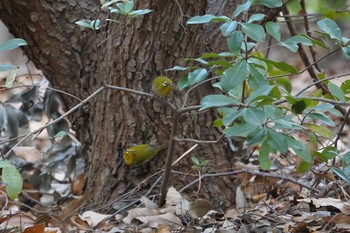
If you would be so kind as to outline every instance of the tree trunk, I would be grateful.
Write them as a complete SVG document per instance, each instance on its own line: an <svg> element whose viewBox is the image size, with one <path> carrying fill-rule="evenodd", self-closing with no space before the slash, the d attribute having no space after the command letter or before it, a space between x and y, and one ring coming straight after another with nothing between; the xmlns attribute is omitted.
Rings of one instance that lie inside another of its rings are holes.
<svg viewBox="0 0 350 233"><path fill-rule="evenodd" d="M113 15L107 16L105 11L99 12L99 1L60 1L48 0L43 1L5 0L0 2L1 18L15 36L25 39L29 45L23 48L27 55L44 73L54 87L83 99L90 95L105 83L151 93L151 80L158 75L167 75L177 82L182 75L175 72L164 72L165 69L184 64L184 57L197 57L204 53L222 49L224 41L218 37L218 30L211 26L189 26L185 24L189 17L208 13L221 14L226 10L232 15L234 1L203 1L191 0L183 2L175 1L138 1L137 9L152 8L152 13L131 20ZM145 143L168 144L172 121L172 111L152 99L130 93L108 89L99 94L81 109L72 123L83 146L83 154L87 161L88 179L85 192L89 203L101 204L114 199L129 191L147 177L163 168L166 153L164 152L140 168L135 169L126 167L117 153L119 143L125 148L134 143L138 144ZM191 170L190 156L194 155L201 160L209 160L209 164L201 172L226 171L232 167L232 156L224 142L211 145L199 145L191 154L180 161L173 169L178 172L173 174L170 185L180 188L195 178L196 172ZM216 118L212 111L201 113L192 112L181 117L177 137L207 140L216 140L221 134L211 125ZM202 183L200 192L194 194L208 199L215 205L225 209L234 202L235 188L234 178L233 177L206 179ZM102 23L102 30L94 32L77 26L74 22L83 19L107 18L114 18L123 24ZM212 93L210 85L204 85L189 96L192 104L198 104L201 96ZM194 144L181 142L175 144L176 158ZM143 184L136 195L138 197L145 193L159 176L155 176ZM176 92L168 99L177 106L181 106L184 93ZM65 95L61 95L67 111L78 102L74 99ZM199 186L195 185L190 190L195 192Z"/></svg>

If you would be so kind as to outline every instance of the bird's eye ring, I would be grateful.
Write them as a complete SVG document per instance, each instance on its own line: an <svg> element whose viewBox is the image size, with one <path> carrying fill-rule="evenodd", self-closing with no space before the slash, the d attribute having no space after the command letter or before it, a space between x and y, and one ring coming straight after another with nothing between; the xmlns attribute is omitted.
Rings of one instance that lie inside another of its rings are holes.
<svg viewBox="0 0 350 233"><path fill-rule="evenodd" d="M169 84L167 82L163 82L163 86L165 87Z"/></svg>

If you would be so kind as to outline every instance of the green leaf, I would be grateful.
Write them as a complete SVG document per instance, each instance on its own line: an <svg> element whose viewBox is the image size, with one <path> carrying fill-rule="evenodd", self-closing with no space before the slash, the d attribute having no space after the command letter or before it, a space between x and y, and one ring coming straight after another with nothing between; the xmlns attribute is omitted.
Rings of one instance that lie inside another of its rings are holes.
<svg viewBox="0 0 350 233"><path fill-rule="evenodd" d="M7 160L1 160L0 163L0 168L8 167L12 167L13 165Z"/></svg>
<svg viewBox="0 0 350 233"><path fill-rule="evenodd" d="M16 68L17 67L11 64L2 64L4 65L0 65L0 72L12 70Z"/></svg>
<svg viewBox="0 0 350 233"><path fill-rule="evenodd" d="M280 151L283 155L284 154L288 151L287 136L281 133L275 132L274 130L268 129L267 132L268 137L266 142L273 148L276 150Z"/></svg>
<svg viewBox="0 0 350 233"><path fill-rule="evenodd" d="M300 43L306 46L312 46L313 44L311 40L305 37L300 35L296 35L291 38L288 39L283 42L281 42L281 45L285 47L290 50L290 51L295 52L297 51L299 46L297 45Z"/></svg>
<svg viewBox="0 0 350 233"><path fill-rule="evenodd" d="M318 149L317 148L318 143L316 135L313 133L309 133L309 137L311 144L312 142L313 149L314 151Z"/></svg>
<svg viewBox="0 0 350 233"><path fill-rule="evenodd" d="M220 94L216 95L208 95L201 99L201 107L199 111L209 108L215 107L219 107L228 105L232 104L237 105L241 104L240 102L232 98L225 95L221 95Z"/></svg>
<svg viewBox="0 0 350 233"><path fill-rule="evenodd" d="M120 0L111 0L107 2L100 7L103 8L104 8L113 4L117 2L120 2Z"/></svg>
<svg viewBox="0 0 350 233"><path fill-rule="evenodd" d="M200 163L199 159L197 157L193 156L191 156L191 160L192 160L194 164L199 165Z"/></svg>
<svg viewBox="0 0 350 233"><path fill-rule="evenodd" d="M233 13L234 17L236 17L244 11L248 11L250 7L252 4L253 0L247 0L247 2L243 4L238 5L234 12Z"/></svg>
<svg viewBox="0 0 350 233"><path fill-rule="evenodd" d="M249 73L250 75L248 81L249 85L255 90L262 86L268 86L270 85L268 81L269 80L266 80L264 76L260 73L256 67L256 65L254 64L249 63L248 66Z"/></svg>
<svg viewBox="0 0 350 233"><path fill-rule="evenodd" d="M263 20L266 16L266 15L259 13L257 14L255 14L251 15L247 22L250 23Z"/></svg>
<svg viewBox="0 0 350 233"><path fill-rule="evenodd" d="M62 138L67 135L67 132L65 131L60 131L54 135L55 140L57 138Z"/></svg>
<svg viewBox="0 0 350 233"><path fill-rule="evenodd" d="M318 27L324 32L328 34L332 39L335 39L339 41L342 41L342 35L341 30L336 23L332 20L328 18L321 20L317 22Z"/></svg>
<svg viewBox="0 0 350 233"><path fill-rule="evenodd" d="M232 66L232 65L229 61L225 60L217 60L213 61L208 62L208 64L206 65L211 66L222 66L224 68L228 68Z"/></svg>
<svg viewBox="0 0 350 233"><path fill-rule="evenodd" d="M214 119L213 126L218 128L223 126L223 122L222 119L216 119L215 121Z"/></svg>
<svg viewBox="0 0 350 233"><path fill-rule="evenodd" d="M238 23L237 25L237 21L230 21L226 22L222 25L220 27L221 33L222 31L223 36L227 37L228 36L234 31L236 30Z"/></svg>
<svg viewBox="0 0 350 233"><path fill-rule="evenodd" d="M225 115L222 119L222 123L223 121L224 126L230 126L237 118L241 116L241 111L237 111L237 110L233 108L232 107L227 115Z"/></svg>
<svg viewBox="0 0 350 233"><path fill-rule="evenodd" d="M231 127L226 128L224 131L225 135L228 137L237 137L235 136L245 137L250 133L258 128L258 126L254 125L244 122L239 124L238 124Z"/></svg>
<svg viewBox="0 0 350 233"><path fill-rule="evenodd" d="M309 128L315 133L321 136L329 139L333 138L333 132L327 128L319 125L309 124L304 124L304 126L307 126Z"/></svg>
<svg viewBox="0 0 350 233"><path fill-rule="evenodd" d="M18 48L18 47L27 45L27 42L25 40L17 38L8 40L5 42L1 44L0 45L0 51L12 50L13 49Z"/></svg>
<svg viewBox="0 0 350 233"><path fill-rule="evenodd" d="M328 83L328 87L330 91L333 96L340 100L345 101L345 95L341 88L334 84L330 82Z"/></svg>
<svg viewBox="0 0 350 233"><path fill-rule="evenodd" d="M349 79L345 81L344 81L341 86L341 88L345 95L346 94L350 94L350 81Z"/></svg>
<svg viewBox="0 0 350 233"><path fill-rule="evenodd" d="M240 24L242 27L242 29L247 36L254 40L258 42L264 42L265 40L265 33L264 29L261 25L250 23L240 23Z"/></svg>
<svg viewBox="0 0 350 233"><path fill-rule="evenodd" d="M274 150L270 147L266 141L262 144L262 145L260 149L259 154L258 160L260 165L263 170L269 170L271 167L272 166L272 162L270 158L269 157L269 153Z"/></svg>
<svg viewBox="0 0 350 233"><path fill-rule="evenodd" d="M140 10L134 10L128 13L129 16L136 16L148 14L152 12L153 12L153 10L147 9L144 9Z"/></svg>
<svg viewBox="0 0 350 233"><path fill-rule="evenodd" d="M212 21L223 21L223 22L227 21L231 21L231 19L226 16L216 16L209 14L208 14L201 16L197 16L190 18L187 22L187 24L203 24L208 23Z"/></svg>
<svg viewBox="0 0 350 233"><path fill-rule="evenodd" d="M228 46L232 53L237 54L240 52L241 46L243 42L244 38L243 34L239 31L235 31L227 38L227 42Z"/></svg>
<svg viewBox="0 0 350 233"><path fill-rule="evenodd" d="M227 92L234 88L236 86L241 84L247 77L247 64L245 60L240 60L233 65L233 67L225 70L220 80L222 89Z"/></svg>
<svg viewBox="0 0 350 233"><path fill-rule="evenodd" d="M326 124L332 127L335 127L336 125L333 120L332 121L329 117L322 113L309 113L307 116L312 119L317 119L322 121Z"/></svg>
<svg viewBox="0 0 350 233"><path fill-rule="evenodd" d="M265 128L257 128L257 129L251 132L247 135L247 144L250 146L255 146L260 144L264 141L265 141L267 135L266 132Z"/></svg>
<svg viewBox="0 0 350 233"><path fill-rule="evenodd" d="M271 122L275 124L272 128L275 129L295 129L293 130L300 129L304 129L304 127L294 122L290 119L293 116L285 116L287 117L283 118L272 119Z"/></svg>
<svg viewBox="0 0 350 233"><path fill-rule="evenodd" d="M98 30L100 27L100 20L98 19L96 20L92 20L90 23L92 29Z"/></svg>
<svg viewBox="0 0 350 233"><path fill-rule="evenodd" d="M126 14L127 14L133 10L134 6L134 1L124 1L126 2L116 4L116 5L120 10Z"/></svg>
<svg viewBox="0 0 350 233"><path fill-rule="evenodd" d="M272 85L274 86L268 85L261 85L257 90L253 91L247 99L247 103L251 103L260 98L262 97L260 96L268 96L273 88L276 86Z"/></svg>
<svg viewBox="0 0 350 233"><path fill-rule="evenodd" d="M21 193L23 184L23 180L21 175L17 169L13 166L8 166L10 167L3 167L2 174L2 180L6 185L6 192L10 198L12 200L13 200L18 197L19 194Z"/></svg>
<svg viewBox="0 0 350 233"><path fill-rule="evenodd" d="M285 62L278 62L268 59L258 57L254 57L265 62L273 66L282 71L284 71L288 72L292 74L297 74L298 72L298 70L293 66Z"/></svg>
<svg viewBox="0 0 350 233"><path fill-rule="evenodd" d="M265 120L265 113L262 109L252 108L246 108L242 110L242 114L241 114L245 121L250 124L259 126L263 124Z"/></svg>
<svg viewBox="0 0 350 233"><path fill-rule="evenodd" d="M188 79L188 76L186 75L184 76L182 76L178 83L178 87L179 91L181 91L187 87L190 86Z"/></svg>
<svg viewBox="0 0 350 233"><path fill-rule="evenodd" d="M292 112L296 114L300 114L303 113L304 109L305 111L306 105L306 104L304 100L298 100L296 103L292 104L291 109Z"/></svg>
<svg viewBox="0 0 350 233"><path fill-rule="evenodd" d="M6 79L5 86L6 88L10 88L12 87L16 77L17 71L18 73L19 68L17 68L15 69L10 71L7 76Z"/></svg>
<svg viewBox="0 0 350 233"><path fill-rule="evenodd" d="M328 159L333 159L337 156L338 156L337 150L336 148L332 146L327 146L329 147L324 148L322 152L323 155Z"/></svg>
<svg viewBox="0 0 350 233"><path fill-rule="evenodd" d="M290 94L292 90L292 86L291 81L289 78L283 77L278 77L280 78L276 78L274 81L279 84L282 85L285 90Z"/></svg>
<svg viewBox="0 0 350 233"><path fill-rule="evenodd" d="M350 151L347 151L343 156L343 161L345 165L349 165L350 163Z"/></svg>
<svg viewBox="0 0 350 233"><path fill-rule="evenodd" d="M184 71L190 69L188 67L176 66L173 67L169 69L164 70L167 71L176 71L174 70Z"/></svg>
<svg viewBox="0 0 350 233"><path fill-rule="evenodd" d="M335 167L333 167L331 168L333 172L343 180L349 184L350 184L350 177L344 173L345 172L340 169Z"/></svg>
<svg viewBox="0 0 350 233"><path fill-rule="evenodd" d="M303 173L307 172L310 168L312 164L313 163L309 163L305 161L301 161L296 170L298 173Z"/></svg>
<svg viewBox="0 0 350 233"><path fill-rule="evenodd" d="M317 151L314 151L313 154L315 156L323 162L326 163L328 162L328 158L323 154Z"/></svg>
<svg viewBox="0 0 350 233"><path fill-rule="evenodd" d="M282 7L281 6L283 5L282 0L254 0L254 5L264 5L270 8Z"/></svg>
<svg viewBox="0 0 350 233"><path fill-rule="evenodd" d="M83 27L93 29L93 28L90 23L87 22L82 20L78 20L80 21L76 21L75 24L76 24Z"/></svg>
<svg viewBox="0 0 350 233"><path fill-rule="evenodd" d="M274 22L270 21L268 22L267 22L265 26L267 33L268 33L274 38L278 41L280 42L281 38L281 30L280 25Z"/></svg>
<svg viewBox="0 0 350 233"><path fill-rule="evenodd" d="M348 60L350 60L350 47L348 46L344 47L342 47L342 51L344 55L344 57Z"/></svg>
<svg viewBox="0 0 350 233"><path fill-rule="evenodd" d="M208 74L207 70L202 68L201 68L194 70L195 71L189 73L188 75L188 79L189 83L191 86L200 82L201 82L206 79L206 78Z"/></svg>
<svg viewBox="0 0 350 233"><path fill-rule="evenodd" d="M312 163L312 157L309 150L308 149L304 144L297 140L291 137L287 137L287 141L288 147L292 148L297 155L302 159L308 163Z"/></svg>

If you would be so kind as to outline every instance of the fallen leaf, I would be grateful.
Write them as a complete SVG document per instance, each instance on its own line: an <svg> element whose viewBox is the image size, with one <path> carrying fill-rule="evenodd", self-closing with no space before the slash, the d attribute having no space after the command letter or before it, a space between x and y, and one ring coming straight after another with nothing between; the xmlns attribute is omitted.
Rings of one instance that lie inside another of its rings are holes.
<svg viewBox="0 0 350 233"><path fill-rule="evenodd" d="M142 206L147 207L145 208L157 209L158 207L158 205L154 202L150 200L150 199L145 196L142 196L140 199Z"/></svg>
<svg viewBox="0 0 350 233"><path fill-rule="evenodd" d="M152 216L137 217L137 219L144 223L153 228L157 228L159 224L163 225L166 225L171 226L172 230L174 228L179 228L183 226L181 220L177 216L172 213L166 213L164 214Z"/></svg>
<svg viewBox="0 0 350 233"><path fill-rule="evenodd" d="M82 219L88 222L88 224L92 227L94 227L100 223L100 222L108 217L109 217L112 215L102 214L92 211L85 211L81 216Z"/></svg>
<svg viewBox="0 0 350 233"><path fill-rule="evenodd" d="M162 213L173 212L175 212L176 215L180 216L184 215L188 212L189 208L189 201L178 192L174 187L170 187L167 193L166 198L166 202L165 206L161 210Z"/></svg>
<svg viewBox="0 0 350 233"><path fill-rule="evenodd" d="M124 223L129 224L135 219L139 219L139 217L155 216L159 214L160 214L159 210L155 209L145 208L136 208L128 211L128 214L123 220Z"/></svg>
<svg viewBox="0 0 350 233"><path fill-rule="evenodd" d="M45 229L45 225L42 223L40 224L38 224L31 227L26 228L23 233L44 233Z"/></svg>
<svg viewBox="0 0 350 233"><path fill-rule="evenodd" d="M39 151L34 147L14 147L13 150L16 156L20 157L28 162L33 163L35 163L41 161L41 155Z"/></svg>
<svg viewBox="0 0 350 233"><path fill-rule="evenodd" d="M347 207L348 203L348 202L341 201L340 199L330 198L317 198L319 199L313 198L307 198L305 199L298 199L299 202L303 202L312 203L316 206L316 208L327 206L331 206L336 208L340 210L343 213L347 215L349 215L350 213L350 209Z"/></svg>
<svg viewBox="0 0 350 233"><path fill-rule="evenodd" d="M209 211L214 209L214 207L207 201L203 199L199 199L190 204L188 212L190 216L194 219L196 218L200 218L207 214Z"/></svg>

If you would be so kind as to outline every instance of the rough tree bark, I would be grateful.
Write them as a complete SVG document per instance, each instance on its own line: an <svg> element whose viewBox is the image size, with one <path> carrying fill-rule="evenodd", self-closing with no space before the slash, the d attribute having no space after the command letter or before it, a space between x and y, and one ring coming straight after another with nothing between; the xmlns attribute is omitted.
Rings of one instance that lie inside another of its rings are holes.
<svg viewBox="0 0 350 233"><path fill-rule="evenodd" d="M24 38L29 44L24 49L29 58L42 70L54 87L84 99L105 83L150 92L150 80L157 75L164 74L165 69L182 64L185 57L195 57L207 52L220 50L224 42L217 37L219 31L207 26L188 26L184 23L189 17L208 13L223 14L225 10L230 15L238 1L200 1L196 0L180 1L137 1L137 9L148 8L154 10L151 14L133 19L122 27L118 24L103 24L102 30L95 33L77 26L74 22L81 19L107 18L105 11L99 12L99 1L69 1L43 0L37 1L15 0L2 0L0 4L0 17L16 37ZM83 154L87 160L88 181L86 187L87 202L100 204L115 198L128 191L146 177L163 167L165 159L165 152L143 167L141 173L121 165L122 159L117 157L117 148L120 143L124 148L133 143L167 143L171 126L171 111L160 104L149 99L125 92L106 90L81 109L73 125L83 146ZM192 113L182 117L178 137L210 140L217 139L221 134L211 127L215 117L212 111L198 114ZM234 178L226 177L203 181L200 194L195 193L209 199L213 204L222 208L227 208L234 202L235 192ZM209 164L203 172L226 170L232 167L232 157L224 142L213 145L200 145L192 154L203 160L208 158ZM193 104L198 104L199 97L211 93L211 86L203 86L190 97ZM191 176L173 174L171 184L179 188L190 180ZM190 171L191 162L188 156L173 169L185 173ZM193 145L189 143L176 143L176 157ZM178 107L181 103L183 93L176 93L169 99ZM76 102L72 98L62 95L65 106L69 110ZM175 81L180 79L180 73L171 73ZM112 175L118 166L116 178ZM148 190L150 183L141 188ZM122 23L124 18L118 18ZM194 186L192 192L198 189Z"/></svg>

